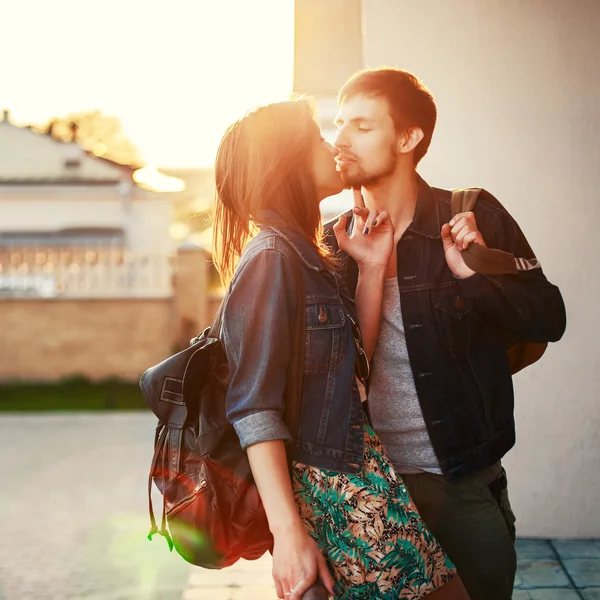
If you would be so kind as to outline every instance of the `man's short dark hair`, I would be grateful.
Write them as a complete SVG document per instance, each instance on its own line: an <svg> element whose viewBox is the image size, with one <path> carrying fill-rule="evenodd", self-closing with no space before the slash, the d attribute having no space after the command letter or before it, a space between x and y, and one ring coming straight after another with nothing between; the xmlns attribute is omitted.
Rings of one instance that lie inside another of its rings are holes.
<svg viewBox="0 0 600 600"><path fill-rule="evenodd" d="M391 116L398 133L405 131L412 127L418 127L423 131L424 137L414 150L415 166L425 155L431 142L437 116L437 109L432 94L422 82L412 74L402 69L387 67L360 71L351 76L341 89L338 96L338 102L340 106L349 98L353 96L380 97L387 100Z"/></svg>

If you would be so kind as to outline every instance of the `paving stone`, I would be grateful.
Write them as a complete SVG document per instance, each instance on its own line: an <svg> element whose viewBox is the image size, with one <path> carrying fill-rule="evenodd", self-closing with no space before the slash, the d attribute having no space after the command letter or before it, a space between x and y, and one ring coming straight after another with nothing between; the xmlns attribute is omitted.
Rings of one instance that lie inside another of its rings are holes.
<svg viewBox="0 0 600 600"><path fill-rule="evenodd" d="M580 600L580 597L577 591L572 589L559 588L551 589L546 588L542 589L529 590L529 598L532 600Z"/></svg>
<svg viewBox="0 0 600 600"><path fill-rule="evenodd" d="M549 560L518 560L517 573L515 579L515 589L522 589L545 588L565 588L570 587L570 583L566 575L557 561Z"/></svg>
<svg viewBox="0 0 600 600"><path fill-rule="evenodd" d="M181 597L181 600L233 600L233 588L229 587L197 587L195 588L187 588Z"/></svg>
<svg viewBox="0 0 600 600"><path fill-rule="evenodd" d="M576 559L581 558L600 559L600 543L596 540L552 540L552 544L556 550L561 559Z"/></svg>
<svg viewBox="0 0 600 600"><path fill-rule="evenodd" d="M273 585L268 586L258 585L249 585L235 589L231 599L232 600L277 600L277 595Z"/></svg>
<svg viewBox="0 0 600 600"><path fill-rule="evenodd" d="M195 571L189 580L189 584L193 587L228 586L234 587L245 586L254 584L267 586L273 584L271 572L266 573L259 571L252 572L230 571L227 568L220 571L207 570L202 572Z"/></svg>
<svg viewBox="0 0 600 600"><path fill-rule="evenodd" d="M600 587L600 559L568 559L563 561L565 568L575 583L576 586L580 588L591 587Z"/></svg>
<svg viewBox="0 0 600 600"><path fill-rule="evenodd" d="M518 559L541 559L556 560L556 555L549 541L548 540L534 539L517 539L515 546L516 548Z"/></svg>
<svg viewBox="0 0 600 600"><path fill-rule="evenodd" d="M277 596L273 586L265 586L253 584L236 588L230 587L206 588L208 587L188 588L184 593L180 600L277 600Z"/></svg>
<svg viewBox="0 0 600 600"><path fill-rule="evenodd" d="M578 590L582 596L584 600L600 600L600 588L586 588Z"/></svg>
<svg viewBox="0 0 600 600"><path fill-rule="evenodd" d="M515 590L512 597L512 600L581 600L580 596L576 590L563 588L537 588L539 589L525 590Z"/></svg>
<svg viewBox="0 0 600 600"><path fill-rule="evenodd" d="M241 560L230 567L217 571L203 569L199 567L193 567L189 576L186 591L190 599L203 598L205 593L216 586L226 587L231 591L228 600L266 600L277 597L272 577L272 556L267 552L262 558L252 561ZM188 596L184 595L183 600L188 600ZM193 596L196 592L199 596Z"/></svg>

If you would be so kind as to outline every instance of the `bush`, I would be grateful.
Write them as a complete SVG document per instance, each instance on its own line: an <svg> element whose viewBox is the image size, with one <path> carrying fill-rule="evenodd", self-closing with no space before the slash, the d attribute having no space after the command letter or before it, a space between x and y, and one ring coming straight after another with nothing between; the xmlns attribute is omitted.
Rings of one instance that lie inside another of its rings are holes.
<svg viewBox="0 0 600 600"><path fill-rule="evenodd" d="M144 400L137 382L130 382L117 379L108 379L101 381L92 381L82 376L77 376L51 383L45 382L31 382L18 380L12 382L0 383L0 411L64 411L147 410L147 406Z"/></svg>

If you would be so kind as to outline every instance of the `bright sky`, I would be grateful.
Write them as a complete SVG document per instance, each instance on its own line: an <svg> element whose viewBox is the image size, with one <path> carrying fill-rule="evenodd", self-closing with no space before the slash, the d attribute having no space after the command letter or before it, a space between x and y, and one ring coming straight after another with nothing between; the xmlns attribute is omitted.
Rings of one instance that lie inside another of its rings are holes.
<svg viewBox="0 0 600 600"><path fill-rule="evenodd" d="M162 166L195 166L212 164L218 143L227 126L248 109L258 104L284 99L292 91L294 0L105 0L98 2L75 0L7 0L1 7L0 55L3 59L0 80L0 109L9 109L15 123L43 122L53 116L64 116L71 112L97 109L120 118L127 134L140 149L146 162Z"/></svg>

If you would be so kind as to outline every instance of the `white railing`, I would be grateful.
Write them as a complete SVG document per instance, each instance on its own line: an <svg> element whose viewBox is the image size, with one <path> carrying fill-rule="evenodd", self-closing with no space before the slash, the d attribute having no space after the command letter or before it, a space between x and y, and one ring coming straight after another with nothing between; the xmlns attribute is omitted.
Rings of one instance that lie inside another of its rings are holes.
<svg viewBox="0 0 600 600"><path fill-rule="evenodd" d="M172 260L168 256L160 255L132 253L119 248L92 247L76 248L40 248L5 246L0 248L0 298L12 297L69 298L170 297L172 293L171 275L173 268Z"/></svg>

